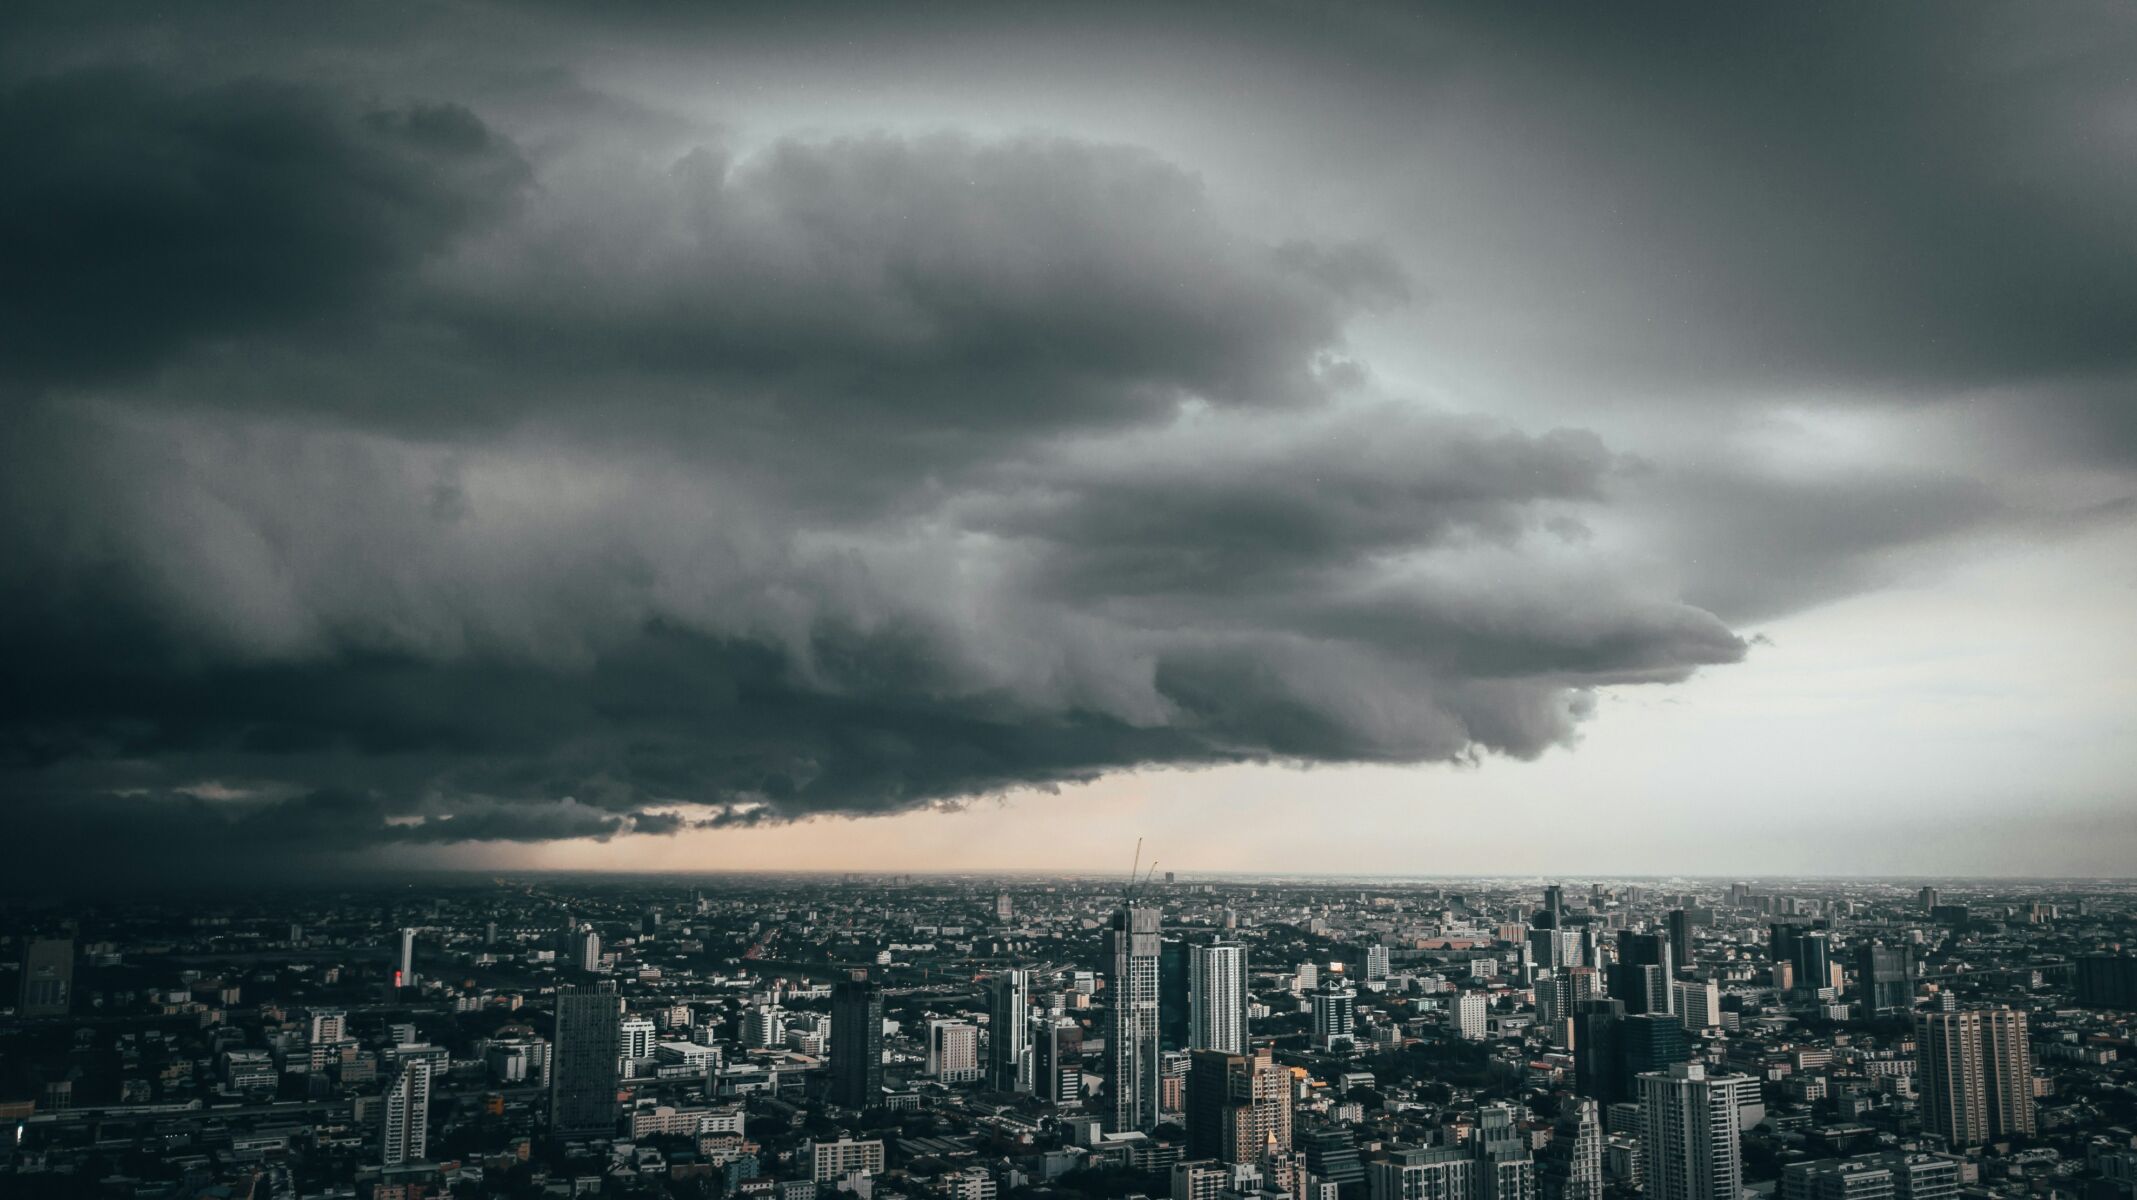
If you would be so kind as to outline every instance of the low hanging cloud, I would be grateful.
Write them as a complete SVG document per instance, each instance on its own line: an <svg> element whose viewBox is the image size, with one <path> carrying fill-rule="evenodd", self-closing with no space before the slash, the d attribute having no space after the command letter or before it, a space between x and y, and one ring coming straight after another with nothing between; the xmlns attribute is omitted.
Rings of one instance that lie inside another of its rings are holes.
<svg viewBox="0 0 2137 1200"><path fill-rule="evenodd" d="M1161 764L1470 762L1490 753L1528 758L1570 741L1596 687L1677 681L1746 647L1721 621L1613 565L1579 536L1585 515L1611 506L1632 465L1583 430L1530 431L1377 395L1342 341L1348 320L1409 296L1405 275L1370 245L1262 241L1230 224L1193 175L1138 149L1063 139L877 135L659 153L608 146L527 151L457 106L373 107L321 89L266 81L188 91L154 75L93 70L17 84L0 105L0 202L11 229L60 229L0 300L36 332L1 359L11 435L0 455L0 649L12 666L0 710L0 767L22 870L47 846L91 835L123 869L464 842L529 842L911 809ZM46 278L68 289L49 310L35 296Z"/></svg>

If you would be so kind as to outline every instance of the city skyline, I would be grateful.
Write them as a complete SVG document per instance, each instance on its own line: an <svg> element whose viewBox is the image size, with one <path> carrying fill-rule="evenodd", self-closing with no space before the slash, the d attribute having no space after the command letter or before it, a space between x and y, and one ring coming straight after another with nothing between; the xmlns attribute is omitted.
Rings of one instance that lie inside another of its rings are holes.
<svg viewBox="0 0 2137 1200"><path fill-rule="evenodd" d="M1092 870L1126 859L1137 836L1181 872L2123 877L2137 857L2137 271L2125 215L2137 207L2137 11L2121 5L1468 6L1052 6L506 5L466 0L303 12L248 2L147 11L25 2L0 16L0 475L1 887L99 890L225 878L285 882L435 870Z"/></svg>

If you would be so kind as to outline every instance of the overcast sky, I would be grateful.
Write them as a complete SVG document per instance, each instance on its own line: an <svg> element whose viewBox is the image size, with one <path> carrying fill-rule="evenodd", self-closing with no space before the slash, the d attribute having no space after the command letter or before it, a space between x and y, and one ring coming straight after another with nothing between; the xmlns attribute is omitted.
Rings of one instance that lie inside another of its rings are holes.
<svg viewBox="0 0 2137 1200"><path fill-rule="evenodd" d="M403 865L953 870L1122 867L1142 834L1166 869L1210 871L2127 874L2137 832L2137 12L2124 5L429 5L157 7L13 3L0 16L0 657L1 869L78 883Z"/></svg>

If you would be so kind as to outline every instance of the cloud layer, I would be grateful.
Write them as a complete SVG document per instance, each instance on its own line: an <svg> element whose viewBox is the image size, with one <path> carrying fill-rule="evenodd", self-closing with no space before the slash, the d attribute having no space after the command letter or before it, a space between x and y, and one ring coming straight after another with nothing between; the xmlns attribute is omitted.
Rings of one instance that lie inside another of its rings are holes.
<svg viewBox="0 0 2137 1200"><path fill-rule="evenodd" d="M124 867L464 841L528 841L909 808L1154 764L1465 761L1487 752L1529 757L1570 739L1589 688L1670 679L1740 656L1744 643L1711 616L1617 576L1579 546L1580 512L1605 502L1626 464L1590 433L1522 430L1372 395L1342 336L1355 313L1407 300L1405 274L1371 246L1263 239L1228 225L1195 176L1142 150L1059 137L877 136L785 139L745 154L706 144L672 155L605 146L535 154L457 105L375 106L315 86L265 81L187 88L151 70L93 67L17 83L0 109L11 259L6 312L32 335L9 342L5 633L11 670L0 736L19 847L96 835Z"/></svg>
<svg viewBox="0 0 2137 1200"><path fill-rule="evenodd" d="M1363 9L1308 30L1283 8L1150 8L1110 29L1021 9L901 31L840 11L870 56L760 12L638 8L591 39L576 9L373 8L292 24L277 9L205 11L154 26L24 4L0 24L0 571L0 770L17 874L69 869L50 847L96 843L113 875L386 856L429 844L524 843L912 809L1158 765L1472 762L1570 744L1600 687L1671 684L1747 653L1736 627L1881 585L1911 553L2127 509L2131 160L2126 75L2127 26L2102 9L2096 46L1968 8L1924 31L1908 14L1658 12L1670 36L1629 19ZM1130 139L1098 83L1067 92L1107 133L1021 126L945 85L870 92L905 54L1007 104L1107 62L1171 108ZM1387 382L1361 329L1405 362L1490 363L1502 415ZM652 101L709 94L750 110L752 71L817 81L845 119ZM1195 123L1264 87L1281 101Z"/></svg>

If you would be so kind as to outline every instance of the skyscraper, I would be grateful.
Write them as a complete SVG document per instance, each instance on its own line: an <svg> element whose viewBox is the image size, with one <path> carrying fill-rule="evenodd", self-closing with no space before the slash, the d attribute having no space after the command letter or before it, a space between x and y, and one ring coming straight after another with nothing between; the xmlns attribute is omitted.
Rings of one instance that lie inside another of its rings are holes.
<svg viewBox="0 0 2137 1200"><path fill-rule="evenodd" d="M881 986L869 979L866 970L857 970L833 989L830 1052L831 1102L848 1108L867 1109L881 1104L883 1079L883 998Z"/></svg>
<svg viewBox="0 0 2137 1200"><path fill-rule="evenodd" d="M1628 1014L1668 1013L1673 1010L1670 939L1665 933L1643 933L1623 929L1617 937L1617 960L1611 967L1611 995L1625 1003Z"/></svg>
<svg viewBox="0 0 2137 1200"><path fill-rule="evenodd" d="M1187 1084L1187 1132L1191 1157L1213 1158L1226 1163L1261 1162L1271 1149L1289 1150L1292 1120L1289 1071L1275 1064L1266 1049L1251 1055L1199 1049L1192 1054Z"/></svg>
<svg viewBox="0 0 2137 1200"><path fill-rule="evenodd" d="M2026 1013L2011 1008L1921 1013L1916 1017L1917 1074L1924 1125L1956 1148L1978 1145L2001 1137L2035 1132L2033 1089Z"/></svg>
<svg viewBox="0 0 2137 1200"><path fill-rule="evenodd" d="M1365 953L1365 977L1368 982L1386 981L1390 973L1390 951L1386 945L1377 943L1367 947Z"/></svg>
<svg viewBox="0 0 2137 1200"><path fill-rule="evenodd" d="M1249 991L1246 947L1236 943L1221 942L1189 948L1190 1005L1189 1048L1196 1050L1215 1050L1230 1054L1242 1054L1247 1048Z"/></svg>
<svg viewBox="0 0 2137 1200"><path fill-rule="evenodd" d="M1021 969L1008 969L997 974L990 985L990 1012L987 1086L1002 1092L1029 1092L1033 1090L1030 1044L1030 1003L1028 974Z"/></svg>
<svg viewBox="0 0 2137 1200"><path fill-rule="evenodd" d="M1553 1137L1545 1147L1539 1167L1539 1181L1542 1200L1602 1200L1605 1188L1602 1165L1603 1136L1597 1103L1584 1098L1569 1101L1562 1105L1555 1124Z"/></svg>
<svg viewBox="0 0 2137 1200"><path fill-rule="evenodd" d="M381 1160L384 1166L393 1167L424 1161L427 1156L428 1109L431 1085L432 1063L428 1057L402 1058L394 1068L382 1098Z"/></svg>
<svg viewBox="0 0 2137 1200"><path fill-rule="evenodd" d="M19 1015L26 1017L65 1016L71 1009L74 944L73 938L31 939L24 950L18 1009Z"/></svg>
<svg viewBox="0 0 2137 1200"><path fill-rule="evenodd" d="M1621 1069L1622 1055L1618 1028L1625 1017L1625 1004L1617 999L1600 998L1577 1002L1573 1019L1577 1095L1597 1100L1603 1106L1632 1098L1625 1093Z"/></svg>
<svg viewBox="0 0 2137 1200"><path fill-rule="evenodd" d="M555 1036L551 1054L551 1129L556 1137L605 1136L613 1133L617 1115L617 1071L621 1018L617 990L613 983L560 987L557 998Z"/></svg>
<svg viewBox="0 0 2137 1200"><path fill-rule="evenodd" d="M1666 930L1669 941L1671 969L1673 973L1684 970L1693 965L1694 959L1692 945L1692 923L1690 914L1685 908L1676 908L1667 913Z"/></svg>
<svg viewBox="0 0 2137 1200"><path fill-rule="evenodd" d="M1814 928L1803 932L1795 941L1793 950L1795 986L1802 991L1813 992L1832 986L1832 956L1831 936L1827 931Z"/></svg>
<svg viewBox="0 0 2137 1200"><path fill-rule="evenodd" d="M1108 1111L1113 1132L1153 1131L1159 1118L1160 1047L1158 1034L1160 926L1159 909L1129 905L1117 911L1106 937L1106 957L1110 970L1108 988L1112 1007L1107 1043L1108 1073Z"/></svg>
<svg viewBox="0 0 2137 1200"><path fill-rule="evenodd" d="M1757 1081L1746 1075L1708 1076L1701 1064L1678 1063L1662 1071L1637 1076L1645 1197L1649 1200L1739 1200L1743 1178L1738 1108L1757 1093Z"/></svg>
<svg viewBox="0 0 2137 1200"><path fill-rule="evenodd" d="M414 957L416 930L412 928L401 928L399 932L399 946L396 970L392 985L397 988L411 988L417 986L417 978L414 966Z"/></svg>
<svg viewBox="0 0 2137 1200"><path fill-rule="evenodd" d="M1544 887L1543 904L1533 923L1536 928L1555 929L1559 927L1565 909L1562 885L1552 884Z"/></svg>
<svg viewBox="0 0 2137 1200"><path fill-rule="evenodd" d="M1191 947L1182 938L1161 938L1160 957L1159 1036L1161 1051L1184 1052L1192 1047L1192 1016Z"/></svg>

